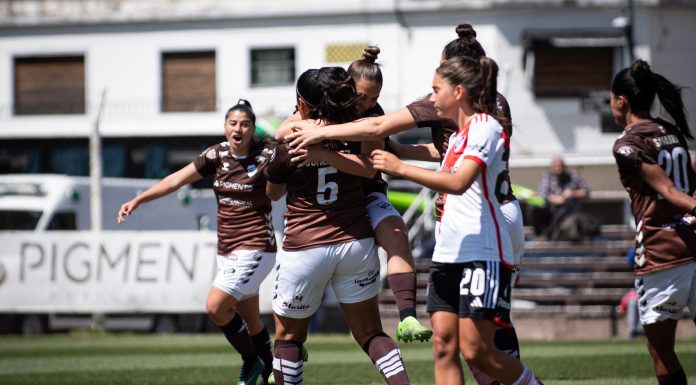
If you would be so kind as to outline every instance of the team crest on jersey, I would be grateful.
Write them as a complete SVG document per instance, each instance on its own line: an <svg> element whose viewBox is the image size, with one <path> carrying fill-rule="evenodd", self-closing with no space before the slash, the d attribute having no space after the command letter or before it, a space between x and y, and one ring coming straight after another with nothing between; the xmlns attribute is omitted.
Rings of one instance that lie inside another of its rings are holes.
<svg viewBox="0 0 696 385"><path fill-rule="evenodd" d="M617 150L617 153L621 155L626 157L630 155L633 151L631 147L627 146L623 146Z"/></svg>
<svg viewBox="0 0 696 385"><path fill-rule="evenodd" d="M257 172L257 168L256 165L252 164L251 164L247 166L246 170L249 177L253 177Z"/></svg>
<svg viewBox="0 0 696 385"><path fill-rule="evenodd" d="M223 162L222 171L226 171L225 172L229 171L229 166L231 165L227 162Z"/></svg>

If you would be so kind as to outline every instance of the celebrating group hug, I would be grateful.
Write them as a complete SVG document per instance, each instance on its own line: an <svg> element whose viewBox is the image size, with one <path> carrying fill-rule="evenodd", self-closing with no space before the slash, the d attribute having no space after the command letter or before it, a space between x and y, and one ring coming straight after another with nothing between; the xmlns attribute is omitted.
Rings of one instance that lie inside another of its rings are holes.
<svg viewBox="0 0 696 385"><path fill-rule="evenodd" d="M296 81L296 111L279 128L274 139L255 136L256 117L250 102L241 98L224 116L225 141L207 148L194 161L121 206L116 219L121 223L142 203L154 200L211 175L217 200L217 274L205 302L208 314L243 360L237 384L302 384L309 353L304 346L313 314L319 309L326 287L330 284L353 336L389 385L409 384L408 368L395 341L383 331L377 298L381 285L378 246L387 253L387 280L396 300L400 319L395 335L402 342L433 340L434 384L463 385L462 356L478 384L542 385L540 378L520 360L518 337L511 321L511 295L524 253L524 231L520 206L512 192L508 167L513 126L508 102L497 90L498 65L486 54L469 23L456 26L457 38L445 45L428 94L401 109L385 114L378 102L383 82L376 46L370 46L348 68L326 67L305 70ZM620 177L630 196L637 229L635 268L641 316L659 384L686 384L686 377L674 350L676 323L687 305L696 316L696 200L694 196L696 180L686 140L691 138L680 89L640 60L616 74L611 85L611 110L617 123L625 128L613 148ZM435 244L428 282L427 307L432 330L422 325L416 313L416 278L406 225L389 201L382 173L412 181L437 192ZM273 300L275 335L273 343L259 315L259 286L271 271L274 278ZM430 127L433 143L406 145L390 140L388 136L416 127ZM285 197L287 208L282 246L277 246L271 219L271 201ZM654 117L649 114L656 95L670 117ZM406 159L440 162L436 171L405 163Z"/></svg>

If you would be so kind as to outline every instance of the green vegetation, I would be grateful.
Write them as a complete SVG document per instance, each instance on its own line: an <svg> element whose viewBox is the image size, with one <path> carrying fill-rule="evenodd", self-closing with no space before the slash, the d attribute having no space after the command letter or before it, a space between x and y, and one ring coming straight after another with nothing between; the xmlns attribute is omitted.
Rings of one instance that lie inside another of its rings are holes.
<svg viewBox="0 0 696 385"><path fill-rule="evenodd" d="M239 370L239 358L219 335L154 335L120 334L99 335L80 333L76 334L33 337L0 337L0 384L41 384L137 385L232 384ZM607 341L576 342L564 341L536 342L526 341L521 344L524 361L549 385L591 385L656 384L644 339L634 341ZM309 361L305 367L305 384L383 384L381 377L362 350L346 335L312 335L307 345L310 353ZM432 384L433 367L430 344L411 343L400 345L413 384ZM696 340L678 341L678 350L690 381L696 384ZM467 374L467 384L474 384L471 376Z"/></svg>

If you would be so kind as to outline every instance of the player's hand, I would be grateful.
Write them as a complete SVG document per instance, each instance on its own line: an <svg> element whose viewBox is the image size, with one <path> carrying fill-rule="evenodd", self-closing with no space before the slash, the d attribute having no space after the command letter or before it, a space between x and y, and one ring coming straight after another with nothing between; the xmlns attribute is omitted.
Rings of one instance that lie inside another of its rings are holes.
<svg viewBox="0 0 696 385"><path fill-rule="evenodd" d="M323 139L323 128L313 121L307 120L296 122L289 122L280 128L282 129L289 128L293 131L285 136L285 140L289 142L290 147L298 149L303 148L310 145L320 143Z"/></svg>
<svg viewBox="0 0 696 385"><path fill-rule="evenodd" d="M402 163L395 155L389 152L382 150L374 150L371 154L371 159L373 164L373 168L377 170L381 171L394 176L399 176L400 173L399 170Z"/></svg>
<svg viewBox="0 0 696 385"><path fill-rule="evenodd" d="M125 217L131 214L139 205L138 201L132 200L123 204L119 210L117 217L117 223L120 224L124 222L125 221Z"/></svg>
<svg viewBox="0 0 696 385"><path fill-rule="evenodd" d="M311 163L318 163L326 161L326 154L327 150L320 144L316 144L299 149L293 149L288 152L292 155L291 162L295 163L299 162L299 167L303 167Z"/></svg>

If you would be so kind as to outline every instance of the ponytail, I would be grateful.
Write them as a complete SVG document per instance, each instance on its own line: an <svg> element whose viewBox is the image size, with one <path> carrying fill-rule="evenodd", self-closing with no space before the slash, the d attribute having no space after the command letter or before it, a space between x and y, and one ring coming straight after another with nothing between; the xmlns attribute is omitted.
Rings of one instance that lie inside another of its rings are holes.
<svg viewBox="0 0 696 385"><path fill-rule="evenodd" d="M656 96L674 121L677 129L687 138L692 139L694 138L690 131L681 94L681 87L672 83L662 75L652 72L648 63L643 60L636 60L631 66L622 70L614 77L611 88L612 93L617 96L624 96L628 102L633 113L648 115Z"/></svg>

